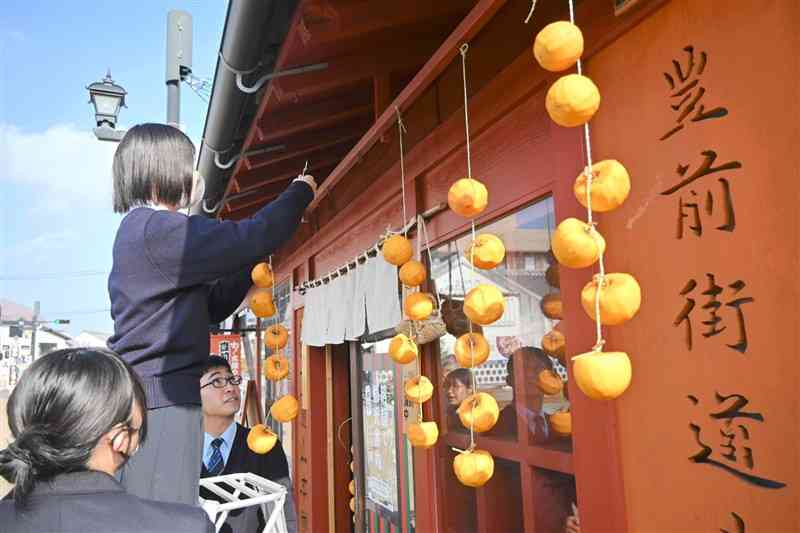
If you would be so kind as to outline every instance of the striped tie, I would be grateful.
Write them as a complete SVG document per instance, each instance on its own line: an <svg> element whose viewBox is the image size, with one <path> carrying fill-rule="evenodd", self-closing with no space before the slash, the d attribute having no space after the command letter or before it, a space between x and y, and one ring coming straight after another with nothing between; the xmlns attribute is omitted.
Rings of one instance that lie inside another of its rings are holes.
<svg viewBox="0 0 800 533"><path fill-rule="evenodd" d="M211 443L213 450L208 466L208 470L211 475L219 475L224 468L223 457L220 448L224 441L222 438L216 438Z"/></svg>

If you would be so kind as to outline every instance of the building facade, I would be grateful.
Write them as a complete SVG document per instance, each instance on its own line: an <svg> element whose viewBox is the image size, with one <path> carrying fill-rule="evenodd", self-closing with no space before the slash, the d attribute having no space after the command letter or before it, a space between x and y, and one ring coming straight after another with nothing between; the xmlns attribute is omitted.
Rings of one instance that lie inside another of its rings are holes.
<svg viewBox="0 0 800 533"><path fill-rule="evenodd" d="M457 302L479 278L462 259L471 237L469 222L443 208L451 182L468 174L463 97L469 97L472 174L486 184L491 198L477 229L501 236L509 252L507 261L490 276L508 300L508 315L483 331L492 346L490 360L480 369L478 388L493 395L506 415L503 426L477 437L477 445L495 457L495 476L476 490L459 484L451 465L456 452L469 446L469 437L452 418L456 395L451 333L423 347L421 370L436 386L422 416L439 424L439 441L432 449L411 448L404 431L418 413L403 399L403 382L416 370L394 364L386 355L392 331L369 331L355 340L315 346L301 341L310 290L292 290L285 320L292 334L292 392L300 399L301 413L292 424L293 474L301 531L442 532L563 531L566 516L578 515L582 531L792 531L800 527L800 464L790 444L799 427L794 387L798 377L797 182L790 155L797 138L798 44L792 25L800 5L791 1L729 3L715 0L577 1L574 17L584 36L583 69L603 95L600 109L590 124L592 157L623 161L632 178L632 193L621 209L596 217L607 243L607 268L636 275L644 295L641 310L629 324L606 330L607 348L628 352L633 363L633 384L618 401L589 400L574 383L570 357L592 349L596 329L580 305L581 290L595 271L559 268L557 282L548 276L552 231L566 217L586 218L572 187L589 154L583 130L555 126L544 109L547 90L560 75L541 70L529 50L538 31L549 23L570 18L568 1L538 2L528 26L529 1L448 2L381 9L335 0L299 2L277 56L276 70L325 62L327 69L274 80L261 93L255 115L239 126L247 132L218 217L231 220L248 216L274 198L306 163L323 184L298 236L274 258L279 279L298 289L307 282L328 284L386 233L418 215L426 217L430 249L426 290ZM567 338L566 392L543 396L534 382L535 360L518 347L536 348L553 327ZM542 429L541 417L566 408L572 413L572 434L559 436ZM542 302L558 295L564 310L554 319ZM402 113L405 143L401 168L397 113ZM459 50L468 42L466 90ZM355 513L350 512L349 479L356 480ZM272 146L285 150L245 155Z"/></svg>

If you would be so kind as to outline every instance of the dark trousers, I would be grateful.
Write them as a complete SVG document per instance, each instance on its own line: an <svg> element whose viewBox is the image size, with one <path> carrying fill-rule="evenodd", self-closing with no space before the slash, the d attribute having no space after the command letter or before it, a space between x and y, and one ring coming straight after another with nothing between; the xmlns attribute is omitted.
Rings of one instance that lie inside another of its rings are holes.
<svg viewBox="0 0 800 533"><path fill-rule="evenodd" d="M148 427L147 440L121 471L120 480L129 493L142 498L160 501L197 505L199 494L199 482L202 459L203 431L201 406L197 405L178 405L148 410Z"/></svg>

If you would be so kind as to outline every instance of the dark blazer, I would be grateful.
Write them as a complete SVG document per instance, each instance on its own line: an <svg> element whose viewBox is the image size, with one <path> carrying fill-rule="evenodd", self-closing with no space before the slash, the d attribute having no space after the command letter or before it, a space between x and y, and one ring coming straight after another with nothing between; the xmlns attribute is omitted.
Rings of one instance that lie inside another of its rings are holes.
<svg viewBox="0 0 800 533"><path fill-rule="evenodd" d="M283 484L289 490L284 507L284 511L289 532L296 531L296 521L287 459L279 440L271 451L263 455L252 452L247 445L248 429L237 423L237 428L229 457L220 475L239 473L252 473L269 480ZM260 513L256 513L255 508L231 511L226 525L221 529L220 533L248 533L252 531L262 531L265 524ZM201 487L200 496L204 499L220 501L219 497ZM258 529L252 520L247 520L239 515L246 514L246 510L250 514L257 514ZM203 462L201 473L201 478L212 477Z"/></svg>
<svg viewBox="0 0 800 533"><path fill-rule="evenodd" d="M237 308L252 285L251 268L289 240L299 226L304 210L315 197L311 187L303 182L294 182L278 197L249 218L235 222L142 207L132 209L121 222L113 246L113 267L107 282L115 332L107 346L133 366L145 385L149 409L185 404L201 405L198 383L203 365L209 354L209 325L221 322Z"/></svg>
<svg viewBox="0 0 800 533"><path fill-rule="evenodd" d="M126 493L124 488L110 474L94 471L86 471L60 475L48 482L37 483L31 495L29 509L18 513L10 494L0 502L0 529L4 533L162 533L214 533L214 528L205 512L199 507L141 499Z"/></svg>

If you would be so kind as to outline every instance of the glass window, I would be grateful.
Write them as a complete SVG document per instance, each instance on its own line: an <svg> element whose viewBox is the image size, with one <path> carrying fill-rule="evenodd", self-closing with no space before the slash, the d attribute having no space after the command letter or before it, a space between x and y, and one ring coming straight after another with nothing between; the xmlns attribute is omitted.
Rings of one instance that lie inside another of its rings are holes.
<svg viewBox="0 0 800 533"><path fill-rule="evenodd" d="M577 507L576 487L574 477L570 474L539 468L532 468L535 499L533 503L534 507L536 530L547 533L561 533L565 531L566 523L571 516L579 517L579 511Z"/></svg>
<svg viewBox="0 0 800 533"><path fill-rule="evenodd" d="M472 267L465 253L472 241L471 233L433 249L431 270L435 288L443 298L442 311L449 332L439 342L444 420L441 425L451 431L466 432L455 412L459 405L474 389L491 394L496 400L500 409L500 418L496 426L485 435L493 437L516 440L519 434L518 425L522 424L527 430L523 438L533 444L555 444L560 448L569 440L560 437L550 428L548 415L567 408L569 404L562 391L567 375L555 343L542 343L544 337L558 327L561 310L557 266L550 252L550 238L555 225L553 202L549 197L479 229L477 234L488 233L501 238L506 250L505 261L493 270L481 270ZM489 284L497 287L503 292L506 307L502 318L487 327L473 326L473 331L481 333L489 344L490 354L487 361L474 369L474 380L469 369L460 367L455 356L456 339L470 330L463 312L463 296L477 284Z"/></svg>
<svg viewBox="0 0 800 533"><path fill-rule="evenodd" d="M442 486L439 493L444 496L444 505L442 505L444 531L448 533L476 533L478 529L478 518L477 513L478 503L476 490L463 484L457 479L452 466L457 453L448 447L441 450L441 474Z"/></svg>
<svg viewBox="0 0 800 533"><path fill-rule="evenodd" d="M399 524L399 514L397 438L396 430L398 422L396 401L397 381L394 364L388 356L389 339L371 343L360 343L362 409L365 494L366 506L393 523Z"/></svg>

